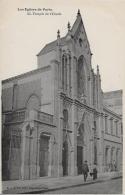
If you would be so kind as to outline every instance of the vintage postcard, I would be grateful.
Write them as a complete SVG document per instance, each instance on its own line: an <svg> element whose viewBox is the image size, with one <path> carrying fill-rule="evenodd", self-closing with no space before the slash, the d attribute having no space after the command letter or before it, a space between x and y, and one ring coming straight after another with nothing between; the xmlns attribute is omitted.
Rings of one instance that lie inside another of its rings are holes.
<svg viewBox="0 0 125 195"><path fill-rule="evenodd" d="M124 88L125 40L125 0L81 0L59 1L55 0L51 2L43 0L32 1L26 0L0 0L0 65L1 87L1 192L4 194L11 194L32 193L39 194L44 193L49 194L121 194L124 192L123 179L123 92Z"/></svg>

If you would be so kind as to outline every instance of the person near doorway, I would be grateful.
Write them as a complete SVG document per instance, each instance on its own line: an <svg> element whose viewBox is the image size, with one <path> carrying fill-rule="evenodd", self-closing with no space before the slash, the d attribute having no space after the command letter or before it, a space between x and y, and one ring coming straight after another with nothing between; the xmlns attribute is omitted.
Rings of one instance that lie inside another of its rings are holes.
<svg viewBox="0 0 125 195"><path fill-rule="evenodd" d="M84 178L85 183L86 182L88 175L89 169L86 159L85 162L84 162L82 167L82 171Z"/></svg>
<svg viewBox="0 0 125 195"><path fill-rule="evenodd" d="M97 173L98 173L96 165L94 165L93 170L93 180L96 180L97 178Z"/></svg>

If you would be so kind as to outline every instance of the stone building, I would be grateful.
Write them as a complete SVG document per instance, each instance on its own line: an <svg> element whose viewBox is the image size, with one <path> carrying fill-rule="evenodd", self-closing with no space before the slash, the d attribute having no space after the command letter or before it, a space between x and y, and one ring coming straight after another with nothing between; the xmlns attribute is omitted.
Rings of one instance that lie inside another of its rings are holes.
<svg viewBox="0 0 125 195"><path fill-rule="evenodd" d="M104 100L103 98L104 103L106 106L107 107L111 110L122 116L122 90L119 90L115 91L106 92L103 94Z"/></svg>
<svg viewBox="0 0 125 195"><path fill-rule="evenodd" d="M105 105L106 97L101 88L101 80L98 65L96 74L92 68L91 62L92 54L81 16L80 11L78 11L77 18L71 29L69 22L68 25L68 31L65 37L60 38L60 32L58 31L56 40L46 45L37 55L38 65L37 69L6 80L2 81L2 164L2 174L3 180L32 179L47 176L56 177L70 175L76 175L81 174L81 167L84 160L87 160L90 168L93 164L97 164L98 172L113 171L112 164L115 159L117 171L122 168L122 118L121 113L116 112Z"/></svg>

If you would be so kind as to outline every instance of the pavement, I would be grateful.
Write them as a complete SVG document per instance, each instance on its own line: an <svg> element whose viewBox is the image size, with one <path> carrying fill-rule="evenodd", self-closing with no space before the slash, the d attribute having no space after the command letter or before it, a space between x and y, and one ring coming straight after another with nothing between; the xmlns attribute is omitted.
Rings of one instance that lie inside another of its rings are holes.
<svg viewBox="0 0 125 195"><path fill-rule="evenodd" d="M66 188L79 186L84 185L88 185L90 184L103 182L107 180L116 179L122 177L122 173L120 172L107 172L109 173L98 174L98 179L95 181L94 182L90 176L89 175L86 182L83 181L83 175L75 176L69 176L56 178L46 177L41 178L32 180L23 180L7 181L3 181L2 184L2 193L5 194L21 194L26 193L28 194L43 193L60 189L64 189Z"/></svg>

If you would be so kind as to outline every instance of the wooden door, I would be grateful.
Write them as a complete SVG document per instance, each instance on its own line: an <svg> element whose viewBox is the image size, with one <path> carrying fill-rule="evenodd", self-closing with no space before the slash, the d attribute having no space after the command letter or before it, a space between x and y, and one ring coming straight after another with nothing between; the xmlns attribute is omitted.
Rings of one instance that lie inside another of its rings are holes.
<svg viewBox="0 0 125 195"><path fill-rule="evenodd" d="M78 174L82 174L82 170L83 160L83 147L81 146L77 146L77 162Z"/></svg>
<svg viewBox="0 0 125 195"><path fill-rule="evenodd" d="M48 176L48 171L49 157L49 150L48 152L49 148L49 137L47 136L43 136L43 134L40 138L40 145L39 158L40 172L40 177L47 176Z"/></svg>
<svg viewBox="0 0 125 195"><path fill-rule="evenodd" d="M62 164L63 172L63 176L69 175L68 174L68 144L66 140L63 144L62 157Z"/></svg>

